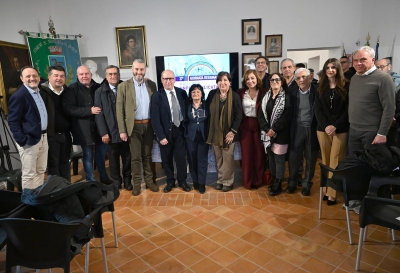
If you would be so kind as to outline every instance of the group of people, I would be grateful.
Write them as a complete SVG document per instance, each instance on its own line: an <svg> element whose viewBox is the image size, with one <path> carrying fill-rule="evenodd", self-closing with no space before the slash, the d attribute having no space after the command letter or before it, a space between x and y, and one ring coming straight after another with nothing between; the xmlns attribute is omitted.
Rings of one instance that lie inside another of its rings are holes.
<svg viewBox="0 0 400 273"><path fill-rule="evenodd" d="M268 58L262 57L256 58L256 69L245 72L240 90L231 90L232 79L228 72L219 72L216 81L218 88L210 91L206 99L203 87L199 84L193 84L187 92L175 86L175 74L169 70L163 71L161 77L163 87L158 90L154 82L145 77L146 67L142 59L134 60L132 66L132 78L124 82L120 81L120 72L118 67L111 65L106 68L106 77L101 84L94 82L89 67L81 66L77 69L77 82L65 87L65 70L60 66L50 66L48 74L48 81L39 86L39 75L35 68L26 67L21 70L22 87L10 98L8 120L10 128L17 143L22 163L22 188L34 188L43 183L44 172L69 178L69 160L72 143L82 147L84 171L88 181L94 180L93 171L93 150L101 182L106 184L115 183L128 190L135 196L140 195L142 178L150 191L159 192L159 187L154 182L151 155L154 137L159 144L162 162L166 176L165 193L171 192L177 180L179 188L187 192L192 190L187 183L186 158L188 162L194 189L201 193L205 192L209 145L214 150L218 175L215 188L224 192L232 190L234 177L234 149L236 141L240 141L242 153L242 185L248 189L262 186L266 155L274 181L268 188L271 197L281 193L285 170L285 161L288 160L289 178L285 191L292 195L300 185L302 195L309 196L318 153L321 149L322 163L333 168L349 153L366 149L373 149L375 145L384 143L395 116L395 92L392 77L374 65L374 50L369 47L360 47L353 56L354 75L349 77L349 59L345 56L340 59L330 58L325 62L317 85L307 68L296 68L293 59L284 59L281 63L281 73L267 74ZM328 205L336 204L336 192L328 187L325 192ZM106 172L105 163L106 151L109 159L111 180Z"/></svg>

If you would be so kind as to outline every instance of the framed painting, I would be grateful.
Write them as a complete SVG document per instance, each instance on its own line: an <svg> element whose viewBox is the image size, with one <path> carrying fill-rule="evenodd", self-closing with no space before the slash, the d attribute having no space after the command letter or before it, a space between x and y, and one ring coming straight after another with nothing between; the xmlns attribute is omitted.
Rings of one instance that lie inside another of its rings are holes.
<svg viewBox="0 0 400 273"><path fill-rule="evenodd" d="M242 45L252 45L261 44L261 18L257 19L246 19L242 20Z"/></svg>
<svg viewBox="0 0 400 273"><path fill-rule="evenodd" d="M255 61L257 57L261 56L261 52L256 52L254 53L242 53L242 74L243 76L245 72L250 69L255 69Z"/></svg>
<svg viewBox="0 0 400 273"><path fill-rule="evenodd" d="M265 56L268 57L282 57L282 36L281 34L279 35L266 35L265 38Z"/></svg>
<svg viewBox="0 0 400 273"><path fill-rule="evenodd" d="M279 61L269 61L268 72L270 74L275 73L279 73Z"/></svg>
<svg viewBox="0 0 400 273"><path fill-rule="evenodd" d="M9 112L8 111L8 101L11 95L15 93L22 84L20 77L20 69L26 66L31 65L31 61L29 51L26 45L0 41L0 94L1 106L5 113Z"/></svg>
<svg viewBox="0 0 400 273"><path fill-rule="evenodd" d="M134 59L143 59L148 67L147 54L147 49L145 33L145 26L134 26L132 27L116 27L116 33L117 45L119 65L120 68L129 68L132 66Z"/></svg>

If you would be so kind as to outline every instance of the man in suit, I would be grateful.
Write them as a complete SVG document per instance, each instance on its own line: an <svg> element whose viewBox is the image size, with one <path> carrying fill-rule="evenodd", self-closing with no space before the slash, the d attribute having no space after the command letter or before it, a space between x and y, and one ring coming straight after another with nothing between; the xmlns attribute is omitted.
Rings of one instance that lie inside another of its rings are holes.
<svg viewBox="0 0 400 273"><path fill-rule="evenodd" d="M120 82L120 73L119 68L113 65L109 65L106 69L106 78L101 84L100 88L96 90L95 95L94 106L103 109L99 114L95 116L96 124L99 133L104 144L107 144L107 149L108 153L110 174L113 182L117 184L120 190L122 187L122 181L120 163L120 158L122 161L122 173L125 190L132 190L132 186L131 181L132 177L131 172L131 155L129 149L129 142L121 140L118 128L116 114L116 105L117 89Z"/></svg>
<svg viewBox="0 0 400 273"><path fill-rule="evenodd" d="M173 159L175 159L177 170L177 178L179 186L188 193L191 189L186 182L187 172L185 153L185 146L183 134L184 130L183 123L186 119L185 102L187 98L186 92L182 89L174 87L175 79L174 71L166 70L162 72L161 77L163 88L153 95L151 106L151 114L152 124L158 143L159 141L162 162L167 179L167 184L164 189L165 194L170 192L175 185Z"/></svg>
<svg viewBox="0 0 400 273"><path fill-rule="evenodd" d="M32 67L26 67L21 69L21 79L23 84L10 98L9 103L8 122L10 129L17 144L17 148L22 162L22 189L28 188L31 189L36 188L43 184L47 163L48 153L47 130L48 118L45 105L38 88L40 79L38 71Z"/></svg>
<svg viewBox="0 0 400 273"><path fill-rule="evenodd" d="M133 178L133 188L132 195L136 196L141 193L142 172L144 174L144 178L147 188L154 192L159 192L159 187L152 181L153 175L151 165L152 159L153 135L154 135L150 120L150 102L153 94L157 92L156 85L154 82L144 77L146 72L145 62L141 59L137 59L133 62L132 69L133 77L118 86L116 109L118 125L121 140L125 142L129 140L131 156L131 167Z"/></svg>

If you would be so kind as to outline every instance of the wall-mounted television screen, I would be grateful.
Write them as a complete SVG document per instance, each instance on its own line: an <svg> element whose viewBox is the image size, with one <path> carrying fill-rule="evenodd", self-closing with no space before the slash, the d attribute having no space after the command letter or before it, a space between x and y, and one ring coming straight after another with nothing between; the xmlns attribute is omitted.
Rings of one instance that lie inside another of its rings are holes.
<svg viewBox="0 0 400 273"><path fill-rule="evenodd" d="M237 92L239 79L238 64L239 54L237 52L233 53L196 54L188 55L160 56L155 56L156 64L158 88L162 88L161 75L162 71L168 69L174 72L176 81L174 85L187 91L191 85L197 83L202 85L207 96L210 90L217 88L216 79L219 72L224 71L229 72L232 78L232 89Z"/></svg>

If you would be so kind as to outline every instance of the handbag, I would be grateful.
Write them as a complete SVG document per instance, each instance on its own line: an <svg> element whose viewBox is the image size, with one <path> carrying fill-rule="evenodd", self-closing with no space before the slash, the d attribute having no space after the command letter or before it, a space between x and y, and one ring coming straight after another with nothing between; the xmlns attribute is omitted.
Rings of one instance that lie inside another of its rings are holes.
<svg viewBox="0 0 400 273"><path fill-rule="evenodd" d="M272 175L269 169L267 169L264 171L263 178L263 184L266 185L271 185L272 181Z"/></svg>

